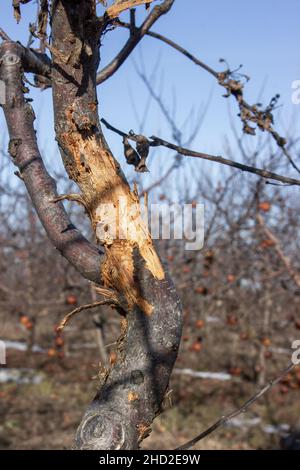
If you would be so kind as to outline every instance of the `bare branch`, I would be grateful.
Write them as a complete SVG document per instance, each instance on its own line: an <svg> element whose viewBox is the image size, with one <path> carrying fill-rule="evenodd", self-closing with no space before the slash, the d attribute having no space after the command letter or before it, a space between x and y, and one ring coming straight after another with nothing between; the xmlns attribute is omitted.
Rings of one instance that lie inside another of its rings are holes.
<svg viewBox="0 0 300 470"><path fill-rule="evenodd" d="M163 146L170 149L175 150L178 154L211 161L239 169L239 170L255 174L264 178L279 181L286 184L291 185L300 185L300 180L276 174L267 170L262 169L254 167L237 162L224 158L220 156L215 156L204 153L191 150L185 148L174 144L155 136L151 136L149 145L153 147L156 146ZM109 124L105 119L101 119L101 120L107 128L120 135L123 137L126 137L136 142L136 135L132 132L127 134L117 129Z"/></svg>
<svg viewBox="0 0 300 470"><path fill-rule="evenodd" d="M293 370L296 366L295 364L291 363L279 376L272 380L267 384L258 392L254 395L248 400L238 409L234 411L227 415L223 416L218 420L214 424L194 438L183 445L174 450L184 450L188 449L192 447L207 436L222 426L227 422L239 415L246 412L254 403L266 393L275 385L279 383L285 376Z"/></svg>
<svg viewBox="0 0 300 470"><path fill-rule="evenodd" d="M181 46L176 43L168 38L158 33L154 32L148 30L145 34L148 36L158 39L163 42L170 46L187 57L190 60L208 72L216 78L218 78L218 72L217 72L206 64L197 58ZM130 24L122 21L118 20L117 23L120 27L124 27L125 28L130 29Z"/></svg>
<svg viewBox="0 0 300 470"><path fill-rule="evenodd" d="M300 185L300 180L276 174L267 170L262 169L250 166L224 158L220 156L214 156L207 154L190 150L176 145L155 136L151 136L150 139L152 139L152 146L163 146L177 151L181 155L194 157L212 161L239 169L243 171L252 173L262 177L268 179L276 180L289 185Z"/></svg>
<svg viewBox="0 0 300 470"><path fill-rule="evenodd" d="M7 33L1 28L0 29L0 36L2 40L4 40L11 41L11 40Z"/></svg>
<svg viewBox="0 0 300 470"><path fill-rule="evenodd" d="M24 182L31 197L34 206L45 229L51 241L64 257L68 259L83 276L94 282L100 282L101 250L87 241L71 222L61 203L54 204L50 201L58 197L55 183L48 173L45 167L37 145L33 123L35 118L32 108L26 101L23 94L23 87L21 75L22 64L20 54L20 48L18 44L6 41L0 47L1 67L1 78L6 86L6 101L3 107L10 137L9 151L15 164L18 168Z"/></svg>
<svg viewBox="0 0 300 470"><path fill-rule="evenodd" d="M67 314L65 316L58 326L57 327L57 332L58 332L62 331L67 324L68 324L72 317L84 310L90 309L94 308L98 306L108 305L112 307L116 307L119 305L115 300L111 299L111 300L107 299L105 300L98 301L88 304L86 304L76 308Z"/></svg>
<svg viewBox="0 0 300 470"><path fill-rule="evenodd" d="M25 72L28 72L45 77L45 78L50 79L51 77L51 61L49 57L45 54L24 46L18 42L14 42L15 46L18 50L18 54L22 61L22 65ZM13 42L2 28L0 28L0 37L5 41Z"/></svg>
<svg viewBox="0 0 300 470"><path fill-rule="evenodd" d="M164 0L162 4L155 6L146 19L139 28L136 28L134 34L131 34L128 40L124 46L114 59L105 67L97 74L97 85L101 84L113 75L120 67L152 26L160 17L168 12L171 8L175 0Z"/></svg>

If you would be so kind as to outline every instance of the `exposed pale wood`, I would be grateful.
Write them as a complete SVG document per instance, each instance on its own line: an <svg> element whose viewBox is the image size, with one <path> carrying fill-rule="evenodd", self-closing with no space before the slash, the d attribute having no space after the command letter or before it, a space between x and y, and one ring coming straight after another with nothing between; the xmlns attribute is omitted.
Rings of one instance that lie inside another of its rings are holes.
<svg viewBox="0 0 300 470"><path fill-rule="evenodd" d="M115 0L115 1L111 6L106 9L106 14L111 18L115 18L119 16L122 12L128 9L134 8L141 5L146 4L152 3L154 0Z"/></svg>

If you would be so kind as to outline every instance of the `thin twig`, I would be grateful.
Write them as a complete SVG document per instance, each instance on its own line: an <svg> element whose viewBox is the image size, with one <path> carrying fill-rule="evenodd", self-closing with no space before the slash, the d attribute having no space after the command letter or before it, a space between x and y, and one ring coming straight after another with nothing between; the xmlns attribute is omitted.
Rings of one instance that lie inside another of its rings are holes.
<svg viewBox="0 0 300 470"><path fill-rule="evenodd" d="M0 35L1 39L9 41L11 41L10 37L7 34L1 27L0 29Z"/></svg>
<svg viewBox="0 0 300 470"><path fill-rule="evenodd" d="M292 185L300 186L300 180L277 174L264 169L257 168L227 159L220 156L215 156L208 154L191 150L177 145L164 140L156 136L151 136L149 144L151 146L163 146L170 149L174 150L181 155L193 157L211 161L228 166L233 167L246 172L252 173L267 179L275 180ZM104 119L100 119L107 128L123 137L136 141L136 135L132 132L127 134L111 125Z"/></svg>
<svg viewBox="0 0 300 470"><path fill-rule="evenodd" d="M187 57L189 59L202 68L208 72L216 78L218 78L218 72L217 72L206 64L194 56L189 52L185 49L173 41L166 37L158 33L150 31L146 31L145 35L158 39L163 42L170 46ZM119 26L129 29L130 29L130 24L122 21L118 20L116 24Z"/></svg>
<svg viewBox="0 0 300 470"><path fill-rule="evenodd" d="M267 179L275 180L292 185L300 185L300 180L288 177L271 172L270 171L254 167L237 162L224 158L220 156L215 156L200 152L193 151L176 145L155 136L151 136L150 139L152 139L152 145L163 146L175 150L182 155L194 157L216 162L222 164L240 169L240 170L252 173Z"/></svg>
<svg viewBox="0 0 300 470"><path fill-rule="evenodd" d="M97 307L98 306L107 305L114 306L115 308L116 304L115 301L106 299L108 300L103 300L94 302L89 304L86 304L76 308L67 314L65 316L58 326L57 325L57 330L58 332L62 330L69 322L73 316L82 311L85 310Z"/></svg>
<svg viewBox="0 0 300 470"><path fill-rule="evenodd" d="M194 438L181 446L173 450L184 450L188 449L192 447L201 440L210 434L230 420L241 414L246 412L252 405L275 385L279 383L282 379L296 367L296 364L291 363L279 376L272 380L267 384L258 392L249 399L238 409L234 411L227 415L223 416L218 420L211 426Z"/></svg>

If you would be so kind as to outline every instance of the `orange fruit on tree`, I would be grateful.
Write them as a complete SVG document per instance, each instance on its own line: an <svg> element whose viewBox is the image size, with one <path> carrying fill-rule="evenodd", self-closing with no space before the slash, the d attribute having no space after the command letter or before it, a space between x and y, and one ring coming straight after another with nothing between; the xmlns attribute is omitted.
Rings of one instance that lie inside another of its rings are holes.
<svg viewBox="0 0 300 470"><path fill-rule="evenodd" d="M61 347L64 345L64 340L61 336L57 336L55 339L55 342L56 346Z"/></svg>
<svg viewBox="0 0 300 470"><path fill-rule="evenodd" d="M264 202L260 202L258 207L259 207L260 210L264 212L268 212L270 210L271 206L269 202L267 201L262 201Z"/></svg>
<svg viewBox="0 0 300 470"><path fill-rule="evenodd" d="M19 319L20 323L24 326L26 326L28 322L29 321L30 321L28 316L24 314L22 314Z"/></svg>
<svg viewBox="0 0 300 470"><path fill-rule="evenodd" d="M205 325L204 321L202 319L198 319L195 323L195 327L199 329L202 329Z"/></svg>
<svg viewBox="0 0 300 470"><path fill-rule="evenodd" d="M66 303L69 305L76 305L77 303L77 297L75 296L76 295L70 294L66 297Z"/></svg>
<svg viewBox="0 0 300 470"><path fill-rule="evenodd" d="M270 338L266 337L262 338L261 342L263 346L268 347L272 346L271 345L271 341Z"/></svg>
<svg viewBox="0 0 300 470"><path fill-rule="evenodd" d="M195 341L191 346L189 349L194 352L200 352L202 349L202 345L200 341Z"/></svg>
<svg viewBox="0 0 300 470"><path fill-rule="evenodd" d="M55 349L53 348L49 348L47 352L48 357L55 357L57 353Z"/></svg>

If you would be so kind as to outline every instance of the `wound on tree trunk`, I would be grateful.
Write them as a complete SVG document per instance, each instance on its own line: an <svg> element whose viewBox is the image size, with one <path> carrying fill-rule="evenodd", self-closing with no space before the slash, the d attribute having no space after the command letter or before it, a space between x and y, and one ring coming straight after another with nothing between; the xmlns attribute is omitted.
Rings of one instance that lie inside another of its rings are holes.
<svg viewBox="0 0 300 470"><path fill-rule="evenodd" d="M123 173L105 141L99 121L96 88L96 74L99 61L99 49L100 37L104 26L96 16L94 0L73 2L58 0L52 6L53 69L52 82L56 136L66 170L70 178L78 185L98 243L103 247L105 254L98 283L116 291L123 306L122 332L119 339L118 360L111 370L104 374L101 387L90 407L87 411L78 430L75 444L76 448L116 448L135 449L149 432L151 422L159 411L167 388L171 371L176 358L181 334L181 308L173 286L157 253L150 235L140 218L140 201L135 191L131 191ZM115 209L119 217L116 237L112 237L109 229L111 222L111 208ZM127 229L121 234L124 225Z"/></svg>

